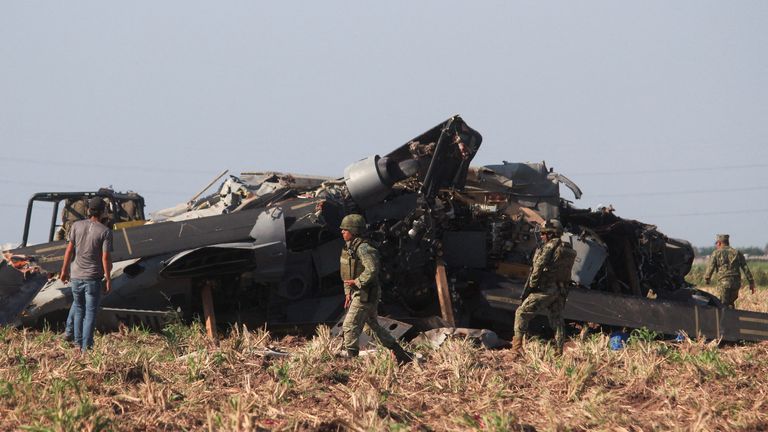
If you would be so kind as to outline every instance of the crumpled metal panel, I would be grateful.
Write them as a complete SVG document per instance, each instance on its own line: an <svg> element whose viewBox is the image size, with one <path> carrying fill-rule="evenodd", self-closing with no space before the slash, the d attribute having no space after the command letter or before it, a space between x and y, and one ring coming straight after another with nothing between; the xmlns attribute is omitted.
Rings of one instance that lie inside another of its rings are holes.
<svg viewBox="0 0 768 432"><path fill-rule="evenodd" d="M591 286L595 276L602 266L608 255L608 251L605 246L592 239L586 238L581 238L571 233L566 232L562 237L563 240L571 244L577 255L571 272L573 281L583 286Z"/></svg>
<svg viewBox="0 0 768 432"><path fill-rule="evenodd" d="M379 316L377 319L380 325L390 333L396 340L399 339L412 328L412 325L399 321L385 317ZM343 324L346 312L337 322L331 330L331 334L336 337L342 336L343 332ZM360 336L359 344L362 350L363 349L368 346L375 346L376 344L374 340L364 332Z"/></svg>
<svg viewBox="0 0 768 432"><path fill-rule="evenodd" d="M151 256L182 251L203 246L247 240L261 210L248 210L240 212L175 222L163 222L113 231L113 245L112 260L116 262L134 258ZM60 270L66 245L65 241L61 241L27 247L11 251L12 253L35 256L41 268L47 272L54 273Z"/></svg>
<svg viewBox="0 0 768 432"><path fill-rule="evenodd" d="M465 338L475 340L484 347L488 349L493 349L502 346L502 343L495 332L487 329L477 329L446 327L429 330L420 334L411 342L418 344L426 344L435 349L439 348L448 338Z"/></svg>
<svg viewBox="0 0 768 432"><path fill-rule="evenodd" d="M174 278L204 277L213 278L221 275L241 273L257 265L252 255L256 245L250 243L237 243L214 245L184 251L175 255L165 262L160 274L165 277Z"/></svg>
<svg viewBox="0 0 768 432"><path fill-rule="evenodd" d="M0 325L5 325L14 323L18 316L37 294L48 281L47 276L37 272L23 272L16 269L9 265L8 266L6 260L0 261Z"/></svg>
<svg viewBox="0 0 768 432"><path fill-rule="evenodd" d="M283 275L287 258L286 231L283 209L276 207L262 211L249 235L254 239L254 258L256 265L254 276L262 280L279 280Z"/></svg>

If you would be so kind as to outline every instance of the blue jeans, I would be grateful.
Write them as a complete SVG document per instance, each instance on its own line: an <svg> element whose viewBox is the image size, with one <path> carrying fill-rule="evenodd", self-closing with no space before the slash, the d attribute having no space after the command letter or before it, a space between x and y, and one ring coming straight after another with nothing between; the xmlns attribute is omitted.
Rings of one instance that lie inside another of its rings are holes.
<svg viewBox="0 0 768 432"><path fill-rule="evenodd" d="M102 289L102 285L101 280L91 279L72 279L71 282L73 297L73 330L75 344L85 351L93 346L93 339L95 319L98 310Z"/></svg>
<svg viewBox="0 0 768 432"><path fill-rule="evenodd" d="M65 337L69 340L74 340L74 302L70 307L67 318L66 322L65 331Z"/></svg>

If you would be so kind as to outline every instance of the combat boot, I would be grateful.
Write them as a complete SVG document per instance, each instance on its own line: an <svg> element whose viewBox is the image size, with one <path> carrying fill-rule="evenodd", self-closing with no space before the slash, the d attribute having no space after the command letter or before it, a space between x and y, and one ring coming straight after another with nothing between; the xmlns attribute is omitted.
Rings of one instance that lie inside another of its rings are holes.
<svg viewBox="0 0 768 432"><path fill-rule="evenodd" d="M350 359L355 358L359 356L359 349L346 349L345 351L341 351L341 352L337 354L337 357L345 359Z"/></svg>
<svg viewBox="0 0 768 432"><path fill-rule="evenodd" d="M517 358L523 354L523 339L522 335L515 335L512 340L512 344L511 351L513 358Z"/></svg>
<svg viewBox="0 0 768 432"><path fill-rule="evenodd" d="M398 365L404 365L410 362L414 359L414 354L405 350L400 344L396 343L390 348L394 355Z"/></svg>

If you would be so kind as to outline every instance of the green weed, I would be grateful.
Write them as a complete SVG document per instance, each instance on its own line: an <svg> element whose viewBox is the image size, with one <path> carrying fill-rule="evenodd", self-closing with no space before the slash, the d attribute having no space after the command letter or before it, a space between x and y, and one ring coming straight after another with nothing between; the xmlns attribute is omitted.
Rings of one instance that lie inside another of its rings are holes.
<svg viewBox="0 0 768 432"><path fill-rule="evenodd" d="M700 353L694 357L694 360L701 365L713 369L715 374L719 378L723 378L735 376L735 371L733 365L727 362L721 358L719 350L716 348L711 348Z"/></svg>
<svg viewBox="0 0 768 432"><path fill-rule="evenodd" d="M649 343L659 338L660 334L644 327L637 329L633 329L628 340L629 345L640 343Z"/></svg>
<svg viewBox="0 0 768 432"><path fill-rule="evenodd" d="M37 367L37 365L28 358L23 355L18 353L16 357L16 361L18 362L18 374L20 381L26 383L30 383L33 375Z"/></svg>
<svg viewBox="0 0 768 432"><path fill-rule="evenodd" d="M290 376L291 367L289 361L280 361L269 366L268 371L277 379L279 383L288 386L293 385L293 381Z"/></svg>
<svg viewBox="0 0 768 432"><path fill-rule="evenodd" d="M0 380L0 399L6 399L10 400L15 398L15 390L13 385L11 382L4 380Z"/></svg>
<svg viewBox="0 0 768 432"><path fill-rule="evenodd" d="M82 430L97 431L110 430L111 420L105 416L99 413L98 409L82 391L77 382L71 379L58 379L53 381L51 390L56 397L56 406L47 406L42 410L41 414L45 421L38 422L30 426L21 426L21 430L36 431L78 431ZM73 403L66 393L67 388L72 389L76 396L77 401Z"/></svg>
<svg viewBox="0 0 768 432"><path fill-rule="evenodd" d="M217 352L213 353L212 360L214 365L218 367L220 367L226 360L226 356L223 352L219 351L215 351Z"/></svg>
<svg viewBox="0 0 768 432"><path fill-rule="evenodd" d="M163 328L162 333L166 340L168 348L176 355L182 354L195 345L199 345L199 339L202 335L202 327L197 320L190 325L186 325L180 322L174 322L170 323Z"/></svg>
<svg viewBox="0 0 768 432"><path fill-rule="evenodd" d="M504 432L512 430L517 423L515 416L507 412L492 412L482 416L483 430L486 430L500 432Z"/></svg>
<svg viewBox="0 0 768 432"><path fill-rule="evenodd" d="M200 351L189 354L186 358L187 370L187 382L194 382L204 378L202 371L204 368L204 364L205 352Z"/></svg>

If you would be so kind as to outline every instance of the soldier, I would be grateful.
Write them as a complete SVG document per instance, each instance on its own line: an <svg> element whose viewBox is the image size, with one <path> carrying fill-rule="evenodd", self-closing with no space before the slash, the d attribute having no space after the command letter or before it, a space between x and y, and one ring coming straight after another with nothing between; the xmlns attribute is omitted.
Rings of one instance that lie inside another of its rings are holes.
<svg viewBox="0 0 768 432"><path fill-rule="evenodd" d="M542 314L548 317L550 326L555 330L556 351L561 354L564 342L564 324L562 313L567 297L567 287L571 279L571 271L576 255L571 245L561 240L562 226L558 220L549 220L541 230L542 244L535 252L532 269L525 286L523 297L523 303L516 309L512 346L513 354L518 355L522 352L523 338L527 332L529 323L535 315Z"/></svg>
<svg viewBox="0 0 768 432"><path fill-rule="evenodd" d="M75 222L80 220L87 219L87 212L88 202L83 198L78 199L76 198L70 198L65 201L65 205L62 211L62 224L54 237L54 241L65 240L68 236L71 225Z"/></svg>
<svg viewBox="0 0 768 432"><path fill-rule="evenodd" d="M716 238L716 248L711 255L705 275L705 281L708 286L710 283L712 274L716 272L718 280L718 289L721 302L726 306L733 309L741 287L740 268L743 272L748 282L753 295L755 291L755 283L752 275L746 263L746 260L743 254L729 245L729 234L719 234Z"/></svg>
<svg viewBox="0 0 768 432"><path fill-rule="evenodd" d="M390 349L394 354L399 364L404 364L412 360L413 354L406 351L398 344L391 334L384 329L377 321L377 308L380 298L379 271L380 267L378 251L371 243L362 237L366 228L366 223L363 215L351 214L344 217L340 226L342 236L345 242L340 259L340 271L345 293L344 309L348 309L343 325L344 345L347 357L356 357L359 353L359 337L365 326L367 334L375 337L384 346Z"/></svg>

